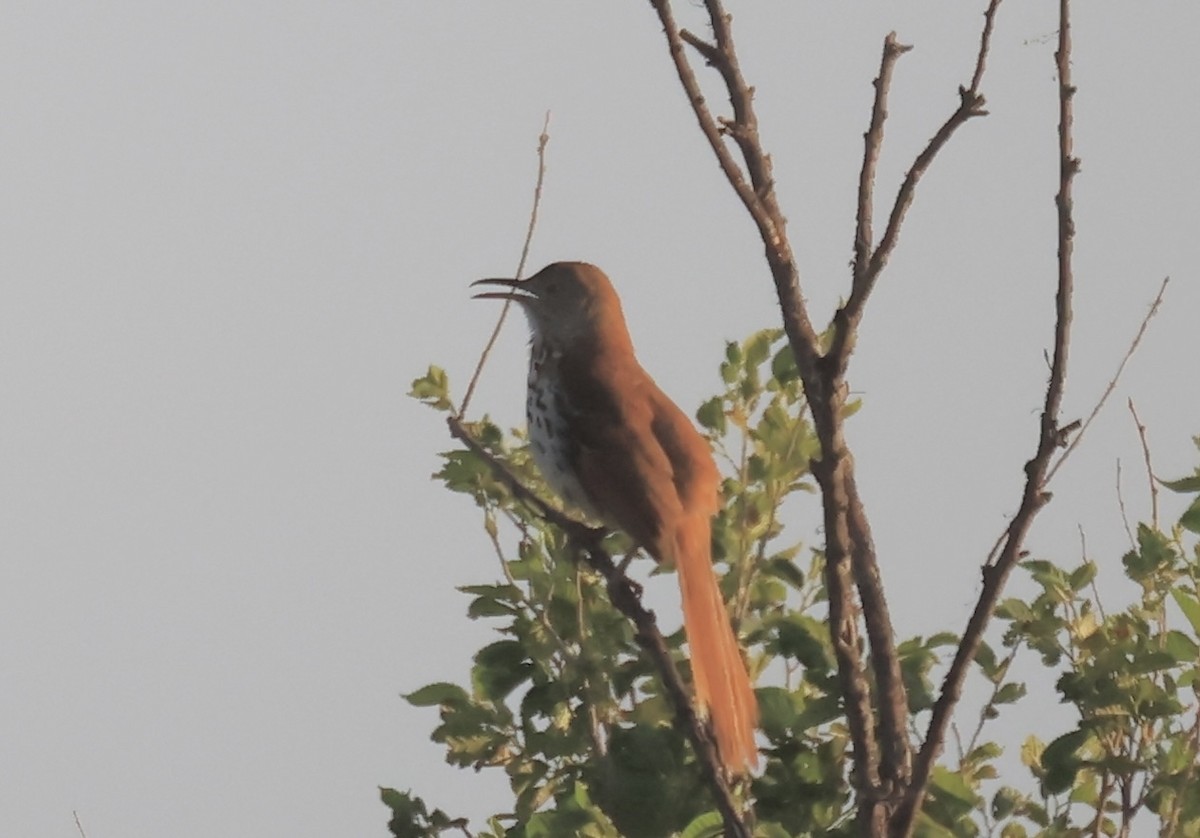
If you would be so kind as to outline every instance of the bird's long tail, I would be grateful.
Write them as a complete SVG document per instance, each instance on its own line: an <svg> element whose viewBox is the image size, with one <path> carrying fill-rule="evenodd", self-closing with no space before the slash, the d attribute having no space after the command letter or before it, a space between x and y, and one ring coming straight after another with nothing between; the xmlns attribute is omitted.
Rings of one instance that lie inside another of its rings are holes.
<svg viewBox="0 0 1200 838"><path fill-rule="evenodd" d="M754 735L758 716L756 700L712 567L710 548L710 518L705 514L692 514L683 518L675 532L674 559L681 589L685 630L690 649L693 678L698 703L709 715L722 762L731 773L739 774L758 764L758 756Z"/></svg>

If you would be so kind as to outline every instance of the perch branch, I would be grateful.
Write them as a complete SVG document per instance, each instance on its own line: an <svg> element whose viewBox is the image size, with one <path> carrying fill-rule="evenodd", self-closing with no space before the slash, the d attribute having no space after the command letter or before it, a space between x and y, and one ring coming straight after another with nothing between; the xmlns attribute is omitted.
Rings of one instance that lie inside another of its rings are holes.
<svg viewBox="0 0 1200 838"><path fill-rule="evenodd" d="M639 586L624 573L600 544L605 532L585 525L547 503L524 485L507 467L476 440L458 417L453 415L446 418L450 434L483 459L519 500L531 506L542 519L564 531L586 564L605 579L610 601L636 628L635 637L654 665L673 707L675 723L692 744L703 773L725 824L726 835L732 838L750 838L751 832L738 807L723 771L716 747L708 729L695 712L687 689L675 665L666 642L657 626L655 614L641 604Z"/></svg>

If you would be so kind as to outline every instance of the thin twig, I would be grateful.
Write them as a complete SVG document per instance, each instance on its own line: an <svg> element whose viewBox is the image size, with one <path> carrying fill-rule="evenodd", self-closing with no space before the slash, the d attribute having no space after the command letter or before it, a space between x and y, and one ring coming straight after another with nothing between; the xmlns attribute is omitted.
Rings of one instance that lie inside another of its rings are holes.
<svg viewBox="0 0 1200 838"><path fill-rule="evenodd" d="M537 608L533 602L529 599L513 575L499 538L498 531L494 524L494 516L491 517L491 526L484 526L507 584L517 592L518 603L528 610L535 618L540 626L554 642L566 661L573 660L577 658L568 645L556 631L544 610ZM485 515L491 516L490 510Z"/></svg>
<svg viewBox="0 0 1200 838"><path fill-rule="evenodd" d="M519 279L523 276L534 232L536 227L542 194L545 171L545 151L550 137L548 131L551 113L547 110L542 130L538 140L538 167L531 211L525 238L517 268L514 277ZM512 298L505 298L495 326L483 350L466 390L458 415L464 417L487 359L498 337L512 302Z"/></svg>
<svg viewBox="0 0 1200 838"><path fill-rule="evenodd" d="M1021 646L1021 641L1017 641L1002 663L998 665L999 678L993 685L993 689L991 694L980 710L976 726L968 745L966 749L967 753L974 751L986 723L989 719L987 711L989 707L994 707L994 701L1004 683L1004 678L1010 670L1013 663Z"/></svg>
<svg viewBox="0 0 1200 838"><path fill-rule="evenodd" d="M1153 472L1150 450L1148 445L1146 428L1139 418L1132 397L1128 401L1128 408L1133 417L1141 444L1149 488L1152 508L1152 525L1155 530L1159 530L1158 492L1157 481Z"/></svg>
<svg viewBox="0 0 1200 838"><path fill-rule="evenodd" d="M1072 260L1074 231L1072 185L1080 163L1073 153L1073 98L1076 90L1071 81L1071 34L1069 0L1060 0L1059 43L1055 54L1059 83L1059 188L1055 201L1057 209L1058 261L1053 360L1045 395L1036 454L1025 464L1026 480L1019 509L1010 524L995 565L985 566L983 588L932 712L926 736L917 758L911 788L892 827L895 835L908 835L923 802L935 761L942 750L951 711L959 700L969 664L973 660L1006 581L1021 556L1024 540L1038 512L1051 498L1044 485L1053 452L1066 443L1058 421L1066 378L1072 310L1071 305L1074 282Z"/></svg>
<svg viewBox="0 0 1200 838"><path fill-rule="evenodd" d="M1047 483L1052 479L1064 462L1078 446L1093 421L1099 413L1116 386L1126 366L1138 348L1150 322L1161 306L1170 277L1164 277L1157 293L1127 349L1114 374L1110 379L1103 393L1067 447L1050 468L1046 477Z"/></svg>
<svg viewBox="0 0 1200 838"><path fill-rule="evenodd" d="M86 838L86 834L82 826L80 818L77 810L72 810L72 812L76 826L81 838Z"/></svg>
<svg viewBox="0 0 1200 838"><path fill-rule="evenodd" d="M975 70L970 85L969 90L977 92L980 88L986 67L986 60L989 50L989 45L992 35L995 16L1001 0L990 0L988 7L984 12L985 21L980 40L980 47L978 51Z"/></svg>
<svg viewBox="0 0 1200 838"><path fill-rule="evenodd" d="M1118 503L1121 519L1132 549L1137 549L1137 544L1130 526L1122 491L1122 469L1120 460L1118 459L1116 465L1116 490Z"/></svg>

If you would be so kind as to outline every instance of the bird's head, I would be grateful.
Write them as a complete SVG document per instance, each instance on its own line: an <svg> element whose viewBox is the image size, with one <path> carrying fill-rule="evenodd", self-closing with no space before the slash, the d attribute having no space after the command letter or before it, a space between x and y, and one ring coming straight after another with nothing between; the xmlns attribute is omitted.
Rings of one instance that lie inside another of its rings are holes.
<svg viewBox="0 0 1200 838"><path fill-rule="evenodd" d="M552 341L566 343L582 340L605 339L606 333L616 330L624 341L628 339L619 299L607 276L596 266L581 262L555 262L524 280L497 278L478 280L473 286L499 286L508 290L483 292L475 295L475 299L510 299L521 304L536 335Z"/></svg>

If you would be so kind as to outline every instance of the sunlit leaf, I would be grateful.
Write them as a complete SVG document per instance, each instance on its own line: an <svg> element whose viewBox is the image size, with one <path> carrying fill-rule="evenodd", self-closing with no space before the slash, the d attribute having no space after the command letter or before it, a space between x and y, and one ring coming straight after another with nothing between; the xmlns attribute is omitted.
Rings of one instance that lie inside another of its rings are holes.
<svg viewBox="0 0 1200 838"><path fill-rule="evenodd" d="M1200 600L1178 588L1173 588L1171 592L1172 596L1197 636L1200 636Z"/></svg>
<svg viewBox="0 0 1200 838"><path fill-rule="evenodd" d="M463 688L455 684L446 682L438 682L429 684L403 696L411 705L419 707L429 706L465 704L469 702L469 696Z"/></svg>

